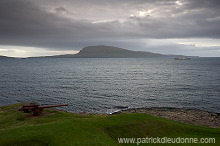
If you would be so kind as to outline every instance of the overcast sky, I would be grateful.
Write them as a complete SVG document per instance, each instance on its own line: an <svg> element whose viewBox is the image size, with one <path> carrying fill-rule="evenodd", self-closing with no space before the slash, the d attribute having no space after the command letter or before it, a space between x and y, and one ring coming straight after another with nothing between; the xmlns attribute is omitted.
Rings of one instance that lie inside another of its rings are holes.
<svg viewBox="0 0 220 146"><path fill-rule="evenodd" d="M22 57L35 56L76 53L84 47L94 45L110 45L127 49L134 50L147 51L165 54L178 54L187 55L220 57L220 0L0 0L0 55Z"/></svg>

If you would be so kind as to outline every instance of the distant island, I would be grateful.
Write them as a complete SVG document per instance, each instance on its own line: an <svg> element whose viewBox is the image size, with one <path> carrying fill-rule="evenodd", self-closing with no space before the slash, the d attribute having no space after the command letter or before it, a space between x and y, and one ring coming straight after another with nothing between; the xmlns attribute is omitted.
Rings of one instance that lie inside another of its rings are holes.
<svg viewBox="0 0 220 146"><path fill-rule="evenodd" d="M167 55L156 53L149 52L145 51L134 51L117 47L112 46L108 46L101 45L97 46L90 46L86 47L81 50L76 54L70 54L60 55L48 56L30 57L27 58L161 58L161 57L165 58L169 57L170 58L185 57L182 55ZM1 56L0 54L0 59L3 59L12 58L14 57ZM26 58L22 58L20 59L24 59Z"/></svg>
<svg viewBox="0 0 220 146"><path fill-rule="evenodd" d="M165 55L157 53L148 52L140 51L133 51L121 48L111 46L107 46L101 45L99 46L89 46L82 49L79 53L75 54L58 55L54 56L47 56L45 57L60 58L145 58L162 57L176 57L181 55Z"/></svg>

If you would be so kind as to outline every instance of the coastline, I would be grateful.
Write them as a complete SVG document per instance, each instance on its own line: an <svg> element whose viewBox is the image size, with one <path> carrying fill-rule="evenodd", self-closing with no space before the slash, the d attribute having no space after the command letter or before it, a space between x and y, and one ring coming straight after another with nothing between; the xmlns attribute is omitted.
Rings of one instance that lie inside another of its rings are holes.
<svg viewBox="0 0 220 146"><path fill-rule="evenodd" d="M196 109L179 108L171 107L145 107L141 108L126 108L117 110L111 113L105 114L92 113L82 112L78 113L68 112L69 111L53 108L51 108L51 110L60 112L65 113L71 113L80 116L89 116L94 115L109 116L116 115L120 114L143 113L155 116L160 117L171 120L192 125L204 126L207 127L216 128L220 128L220 113L213 112ZM16 108L12 111L18 111L18 108L25 104L29 104L33 102L23 102L25 103L12 104L14 105L0 106L1 107L16 106ZM39 117L43 117L49 115L50 115L51 112L44 111L42 115ZM31 115L33 114L28 114L27 117L36 117ZM0 113L5 111L4 110L0 110Z"/></svg>
<svg viewBox="0 0 220 146"><path fill-rule="evenodd" d="M126 109L114 112L111 114L113 115L125 113L144 113L156 116L165 118L167 119L176 121L188 124L195 125L204 126L214 128L220 128L220 113L216 113L212 112L199 110L195 109L174 108L171 107L153 107L149 108L136 108Z"/></svg>
<svg viewBox="0 0 220 146"><path fill-rule="evenodd" d="M199 140L202 138L209 138L207 143L216 143L216 145L220 145L220 128L210 128L208 127L191 125L162 118L148 114L130 114L128 113L140 112L145 113L147 109L129 109L121 111L119 113L126 112L129 114L124 114L114 113L114 115L87 113L86 112L79 114L58 110L55 109L57 108L47 109L39 116L33 116L33 113L24 113L17 110L24 104L20 103L4 106L0 106L0 145L107 145L111 146L120 144L117 138L136 137L154 137L152 138L163 137L175 138L179 137L184 138L196 138ZM183 109L165 108L152 108L148 110L160 113L157 111L163 110L168 113L173 110L178 113ZM192 143L188 141L187 143Z"/></svg>

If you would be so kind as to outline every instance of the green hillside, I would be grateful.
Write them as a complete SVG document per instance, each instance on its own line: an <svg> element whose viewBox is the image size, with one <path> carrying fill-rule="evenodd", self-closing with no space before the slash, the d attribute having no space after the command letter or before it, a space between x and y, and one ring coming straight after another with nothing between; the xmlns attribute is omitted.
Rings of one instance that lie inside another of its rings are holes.
<svg viewBox="0 0 220 146"><path fill-rule="evenodd" d="M66 146L73 145L104 145L108 146L115 145L119 145L118 138L126 138L131 137L135 138L158 137L175 137L190 138L188 137L197 138L216 138L216 142L214 145L220 145L220 128L210 128L185 124L150 115L146 114L122 114L116 115L94 114L88 114L85 116L54 110L45 110L43 115L38 117L34 117L29 114L22 113L16 110L22 105L19 104L0 107L0 146L17 145L17 146L34 145ZM128 143L123 145L129 145ZM136 145L135 143L130 145ZM187 145L193 145L192 143Z"/></svg>

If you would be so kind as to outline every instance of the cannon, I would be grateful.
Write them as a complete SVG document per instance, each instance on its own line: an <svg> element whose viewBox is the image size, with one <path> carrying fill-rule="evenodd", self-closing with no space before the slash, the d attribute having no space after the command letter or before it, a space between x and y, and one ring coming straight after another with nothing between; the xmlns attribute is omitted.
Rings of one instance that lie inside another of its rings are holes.
<svg viewBox="0 0 220 146"><path fill-rule="evenodd" d="M59 106L68 106L68 104L53 105L50 105L40 106L37 104L31 104L29 105L23 105L19 110L19 111L23 111L25 113L33 113L33 116L38 116L42 114L44 108L61 107Z"/></svg>

